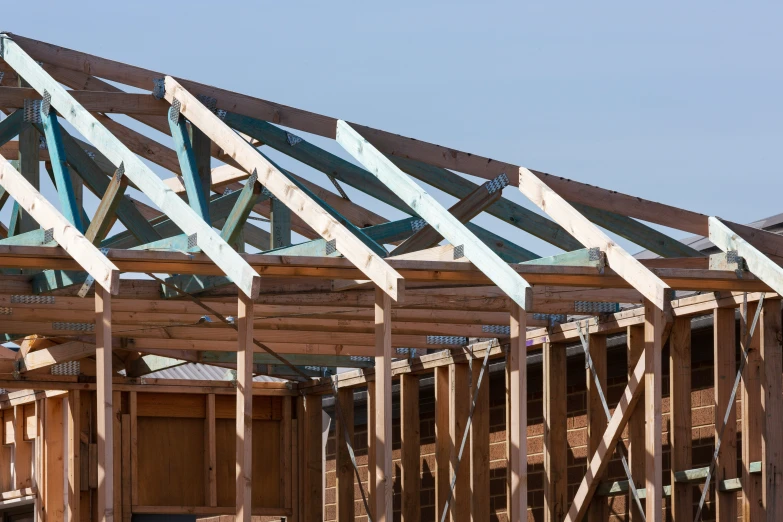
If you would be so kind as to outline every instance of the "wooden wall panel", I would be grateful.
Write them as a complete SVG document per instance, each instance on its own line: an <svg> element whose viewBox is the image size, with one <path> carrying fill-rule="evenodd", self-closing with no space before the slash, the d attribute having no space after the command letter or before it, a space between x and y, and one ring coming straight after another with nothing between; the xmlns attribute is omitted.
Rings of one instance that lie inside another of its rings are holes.
<svg viewBox="0 0 783 522"><path fill-rule="evenodd" d="M254 420L253 425L253 468L252 507L280 507L280 432L281 422ZM234 508L236 501L235 493L236 489L235 471L236 433L235 424L232 419L218 418L215 424L216 460L217 506Z"/></svg>
<svg viewBox="0 0 783 522"><path fill-rule="evenodd" d="M139 504L155 506L205 506L204 483L204 422L198 419L178 418L138 417L138 472Z"/></svg>
<svg viewBox="0 0 783 522"><path fill-rule="evenodd" d="M64 518L64 508L65 450L63 442L65 431L63 409L63 398L45 398L45 430L44 437L45 469L44 474L45 490L45 509L47 522L62 522Z"/></svg>
<svg viewBox="0 0 783 522"><path fill-rule="evenodd" d="M195 418L206 418L206 396L201 394L144 393L138 393L137 400L138 416L144 417Z"/></svg>
<svg viewBox="0 0 783 522"><path fill-rule="evenodd" d="M283 397L259 396L253 396L253 420L281 420L283 409ZM236 415L236 400L235 396L227 395L215 395L215 414L217 419L234 419Z"/></svg>

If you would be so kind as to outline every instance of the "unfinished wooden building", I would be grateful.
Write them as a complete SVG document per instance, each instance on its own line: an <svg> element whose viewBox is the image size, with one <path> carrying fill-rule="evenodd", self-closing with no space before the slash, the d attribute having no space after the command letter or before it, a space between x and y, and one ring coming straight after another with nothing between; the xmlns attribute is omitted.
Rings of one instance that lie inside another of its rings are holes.
<svg viewBox="0 0 783 522"><path fill-rule="evenodd" d="M783 408L781 330L783 237L761 227L747 226L145 69L11 34L0 36L0 200L11 213L0 234L0 328L7 346L1 352L0 510L5 520L88 521L226 517L242 520L505 521L710 520L783 521ZM185 362L234 370L231 380L158 379L144 376ZM407 215L392 222L350 199L345 185ZM483 211L518 230L509 240L471 221ZM708 238L709 250L667 237L644 221ZM322 187L275 162L283 156L324 174ZM564 251L545 259L521 246L528 233ZM644 260L630 255L608 235L620 236L656 255ZM506 196L517 189L543 212L532 212ZM447 210L424 186L457 199ZM336 141L355 161L325 150L328 140ZM84 200L94 195L101 202L87 215ZM51 179L52 202L41 194ZM487 179L480 186L460 174Z"/></svg>

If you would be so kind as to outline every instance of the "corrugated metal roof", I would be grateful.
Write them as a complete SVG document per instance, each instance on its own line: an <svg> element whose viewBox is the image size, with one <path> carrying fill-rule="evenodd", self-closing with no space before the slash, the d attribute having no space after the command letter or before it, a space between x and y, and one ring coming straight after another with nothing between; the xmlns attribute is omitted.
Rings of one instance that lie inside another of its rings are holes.
<svg viewBox="0 0 783 522"><path fill-rule="evenodd" d="M198 363L185 363L185 364L151 373L145 376L145 378L171 379L194 380L233 380L234 377L230 369ZM287 380L264 375L256 375L253 380L256 382L285 382Z"/></svg>

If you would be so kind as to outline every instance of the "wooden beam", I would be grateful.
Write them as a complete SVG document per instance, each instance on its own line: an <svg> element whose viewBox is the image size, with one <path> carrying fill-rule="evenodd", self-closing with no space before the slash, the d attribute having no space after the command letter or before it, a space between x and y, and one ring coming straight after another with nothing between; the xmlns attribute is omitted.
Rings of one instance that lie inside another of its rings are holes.
<svg viewBox="0 0 783 522"><path fill-rule="evenodd" d="M591 371L588 367L586 371L587 403L588 459L592 458L598 449L605 429L607 425L607 421L600 393ZM601 393L606 397L607 391L607 370L606 335L589 335L589 348L591 360L600 384ZM599 498L594 498L590 504L587 518L588 522L605 522L608 516L606 500ZM557 520L562 520L565 511L568 507L564 501L562 511ZM565 411L566 397L562 398L564 412ZM564 361L562 375L565 376L565 363ZM561 350L565 355L565 346L561 345ZM568 489L566 484L563 489ZM562 454L567 455L566 450Z"/></svg>
<svg viewBox="0 0 783 522"><path fill-rule="evenodd" d="M478 215L488 206L502 197L502 189L507 185L508 179L504 174L494 180L485 183L460 200L447 210L462 223L466 223ZM439 232L429 224L415 233L408 239L394 250L394 255L400 255L435 246L442 238Z"/></svg>
<svg viewBox="0 0 783 522"><path fill-rule="evenodd" d="M90 112L149 115L164 116L168 108L167 103L156 99L150 94L143 94L115 92L70 90L69 93ZM0 87L0 107L11 108L23 108L24 99L40 100L41 96L35 89L19 87Z"/></svg>
<svg viewBox="0 0 783 522"><path fill-rule="evenodd" d="M80 471L81 465L80 446L81 418L80 391L74 390L69 392L64 407L66 411L67 435L66 443L67 459L67 470L66 509L66 520L71 521L79 520L80 506Z"/></svg>
<svg viewBox="0 0 783 522"><path fill-rule="evenodd" d="M63 397L44 398L45 406L45 429L43 433L44 445L45 472L42 478L44 482L44 491L47 520L51 522L64 522L65 503L64 494L67 486L67 455L64 443L67 439L67 432L64 423L67 413L63 408L66 401Z"/></svg>
<svg viewBox="0 0 783 522"><path fill-rule="evenodd" d="M478 380L481 370L479 364L480 358L475 357L471 362L472 366L472 379L471 394L476 397L475 407L472 418L470 438L470 459L471 479L470 483L471 499L472 522L489 522L492 511L490 489L490 420L489 367L485 369L480 388Z"/></svg>
<svg viewBox="0 0 783 522"><path fill-rule="evenodd" d="M628 433L629 449L628 460L633 480L637 489L642 489L646 481L646 474L645 413L643 408L638 408L630 414L627 427ZM627 379L631 380L636 367L645 349L645 327L643 323L627 327L626 333L627 349ZM638 522L643 520L644 513L640 513L629 487L627 501L629 522ZM645 391L641 390L639 402L645 404Z"/></svg>
<svg viewBox="0 0 783 522"><path fill-rule="evenodd" d="M645 390L646 394L645 407L645 466L646 488L647 493L645 510L648 521L661 522L663 514L662 452L662 365L661 356L663 340L664 319L662 310L649 300L645 300Z"/></svg>
<svg viewBox="0 0 783 522"><path fill-rule="evenodd" d="M85 237L95 245L99 245L106 236L118 217L118 209L123 200L125 188L127 187L127 179L124 175L124 168L116 171L103 195L90 224L85 233Z"/></svg>
<svg viewBox="0 0 783 522"><path fill-rule="evenodd" d="M631 413L639 400L640 393L644 388L645 362L646 356L642 354L611 418L598 449L590 460L587 471L578 488L573 501L564 522L576 522L582 520L586 513L594 493L600 482L600 478L611 460L613 452Z"/></svg>
<svg viewBox="0 0 783 522"><path fill-rule="evenodd" d="M166 98L170 103L175 99L180 101L183 115L196 125L216 143L230 154L242 167L251 172L255 170L259 177L259 182L266 187L289 208L296 209L297 215L327 240L335 239L339 251L361 269L366 276L377 284L395 300L401 299L404 286L402 277L361 241L269 162L255 149L224 124L220 119L205 107L171 77L166 77Z"/></svg>
<svg viewBox="0 0 783 522"><path fill-rule="evenodd" d="M772 260L765 254L731 229L725 222L715 217L709 217L709 240L724 252L736 251L738 256L744 259L749 271L766 283L778 294L783 294L783 267Z"/></svg>
<svg viewBox="0 0 783 522"><path fill-rule="evenodd" d="M111 262L94 246L50 203L6 160L0 156L0 183L22 207L27 210L44 229L52 229L54 240L86 271L93 276L96 282L113 294L117 293L119 289L119 269Z"/></svg>
<svg viewBox="0 0 783 522"><path fill-rule="evenodd" d="M419 400L419 375L408 375L400 376L400 381L401 465L401 490L402 494L401 511L401 522L416 522L420 520L421 514L420 498L421 480L421 458ZM343 520L339 516L337 520Z"/></svg>
<svg viewBox="0 0 783 522"><path fill-rule="evenodd" d="M379 522L391 522L393 509L392 494L393 479L392 456L392 393L391 370L392 347L391 340L391 296L381 288L376 288L375 295L375 365L376 371L375 378L376 382L375 391L377 395L375 401L375 467L374 474L376 486L375 511L376 518L372 519Z"/></svg>
<svg viewBox="0 0 783 522"><path fill-rule="evenodd" d="M510 491L508 521L513 522L522 522L528 518L527 444L527 411L526 312L522 307L515 303L511 305L510 324L510 345L506 363L508 367L509 376L508 383L508 406L510 413L508 419L510 424L507 428L509 443L509 451L508 455L510 475L509 485Z"/></svg>
<svg viewBox="0 0 783 522"><path fill-rule="evenodd" d="M146 194L157 207L163 209L186 234L196 234L198 246L230 276L244 293L252 297L257 296L260 285L260 277L238 254L227 246L209 224L202 220L170 189L134 154L77 102L11 39L3 37L3 58L39 92L46 90L51 94L53 107L87 139L93 143L116 165L124 163L126 174L136 187ZM97 276L96 281L102 282Z"/></svg>
<svg viewBox="0 0 783 522"><path fill-rule="evenodd" d="M723 431L723 436L714 476L716 483L737 477L737 454L736 450L737 434L736 410L734 405L729 403L736 374L735 308L715 308L714 313L714 355L715 439L717 445L719 434ZM715 500L716 504L715 511L717 521L732 520L737 519L737 499L736 494L718 493ZM724 428L724 414L730 406L731 410Z"/></svg>
<svg viewBox="0 0 783 522"><path fill-rule="evenodd" d="M251 211L261 195L262 189L261 185L256 182L257 178L255 175L249 178L243 187L235 204L227 218L221 232L221 236L227 243L231 245L235 244L243 230ZM270 248L274 243L274 230L270 240Z"/></svg>
<svg viewBox="0 0 783 522"><path fill-rule="evenodd" d="M211 192L212 180L211 158L212 146L211 140L193 124L188 124L190 142L196 164L197 172L198 184L203 194L204 201L209 201ZM163 104L165 101L160 100Z"/></svg>
<svg viewBox="0 0 783 522"><path fill-rule="evenodd" d="M766 522L766 515L763 505L762 488L763 476L751 472L750 466L752 462L760 461L762 457L762 435L764 427L764 414L762 408L762 375L764 371L760 348L760 328L757 327L748 345L746 340L759 303L748 303L747 315L741 315L740 340L741 345L748 355L740 386L741 400L741 460L742 464L741 475L742 480L741 513L743 521Z"/></svg>
<svg viewBox="0 0 783 522"><path fill-rule="evenodd" d="M444 366L434 368L435 394L435 507L438 518L442 514L449 496L450 482L450 448L451 444L449 430L450 425L449 418L450 414L449 407L450 395L449 372L448 367Z"/></svg>
<svg viewBox="0 0 783 522"><path fill-rule="evenodd" d="M542 349L544 386L543 390L544 418L544 522L559 522L563 517L567 509L568 455L567 430L567 396L566 353L564 344L546 343Z"/></svg>
<svg viewBox="0 0 783 522"><path fill-rule="evenodd" d="M671 452L672 518L674 522L692 522L693 510L692 485L677 482L675 473L690 469L692 465L692 447L691 392L691 320L687 318L675 318L669 341L669 381L670 427L669 432Z"/></svg>
<svg viewBox="0 0 783 522"><path fill-rule="evenodd" d="M450 505L450 522L468 522L471 518L471 499L470 482L471 475L469 450L462 455L462 459L458 460L460 447L467 425L468 416L470 412L471 393L469 375L469 366L466 362L449 366L449 419L450 463L449 474L453 482L456 475L456 480Z"/></svg>
<svg viewBox="0 0 783 522"><path fill-rule="evenodd" d="M302 417L303 437L302 453L303 460L302 487L303 501L300 513L302 522L322 520L323 514L323 434L322 401L321 396L306 396L304 400L304 409Z"/></svg>
<svg viewBox="0 0 783 522"><path fill-rule="evenodd" d="M336 398L339 402L340 413L336 418L335 440L336 448L335 464L336 488L337 520L351 522L355 519L354 498L355 494L354 479L354 472L346 440L346 435L353 447L354 423L354 410L353 389L347 388L339 391Z"/></svg>
<svg viewBox="0 0 783 522"><path fill-rule="evenodd" d="M41 119L47 146L50 155L52 168L61 209L67 220L83 233L85 229L81 216L82 210L81 206L77 204L76 197L60 133L60 126L55 112L43 103L41 109Z"/></svg>
<svg viewBox="0 0 783 522"><path fill-rule="evenodd" d="M95 354L95 344L79 341L72 341L31 352L24 356L23 361L23 368L20 369L21 373L51 366L57 364L83 358Z"/></svg>
<svg viewBox="0 0 783 522"><path fill-rule="evenodd" d="M666 291L670 287L647 269L636 259L629 254L595 226L564 199L550 188L528 169L523 168L519 170L519 185L520 191L570 233L587 248L596 247L606 254L607 260L612 269L660 309L667 310Z"/></svg>
<svg viewBox="0 0 783 522"><path fill-rule="evenodd" d="M524 309L529 308L532 303L532 292L528 283L514 271L451 214L399 169L345 122L339 121L337 125L337 141L358 161L409 205L432 226L437 228L444 238L454 245L463 247L464 255L512 299Z"/></svg>
<svg viewBox="0 0 783 522"><path fill-rule="evenodd" d="M272 249L284 247L291 245L291 210L277 198L272 198L271 202L270 223L271 238L270 245Z"/></svg>
<svg viewBox="0 0 783 522"><path fill-rule="evenodd" d="M114 515L114 494L113 403L112 380L113 371L111 309L111 294L102 288L96 288L95 300L96 334L97 400L98 476L98 517L100 522L112 522Z"/></svg>
<svg viewBox="0 0 783 522"><path fill-rule="evenodd" d="M171 133L174 140L175 148L179 161L182 175L186 189L188 200L191 207L206 223L210 223L208 202L209 196L204 189L188 131L186 120L180 114L179 107L175 104L169 110L168 117Z"/></svg>
<svg viewBox="0 0 783 522"><path fill-rule="evenodd" d="M40 190L40 135L31 121L22 121L19 133L19 156L18 169L22 175L36 190ZM9 235L24 233L39 228L34 218L15 201L12 218L16 221L15 226L9 226ZM20 87L29 87L28 83L20 76L18 80Z"/></svg>
<svg viewBox="0 0 783 522"><path fill-rule="evenodd" d="M250 522L251 516L252 454L252 435L253 419L252 405L253 331L254 313L252 299L241 293L238 300L237 395L236 436L236 522Z"/></svg>
<svg viewBox="0 0 783 522"><path fill-rule="evenodd" d="M764 301L759 327L760 331L760 348L764 371L762 378L762 406L764 428L762 434L761 452L762 468L762 490L763 506L768 521L783 520L783 501L781 497L783 486L783 432L780 428L780 420L783 416L783 385L780 377L783 372L783 329L781 325L781 302L778 298Z"/></svg>

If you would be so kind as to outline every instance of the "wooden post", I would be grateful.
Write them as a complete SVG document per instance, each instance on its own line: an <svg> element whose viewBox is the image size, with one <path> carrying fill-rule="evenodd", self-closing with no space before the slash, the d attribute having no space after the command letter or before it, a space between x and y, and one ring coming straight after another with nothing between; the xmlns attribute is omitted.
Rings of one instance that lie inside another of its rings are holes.
<svg viewBox="0 0 783 522"><path fill-rule="evenodd" d="M741 344L748 354L748 358L741 382L742 467L742 517L745 522L766 522L766 516L762 500L762 475L757 473L750 473L750 463L761 461L762 447L762 435L764 427L764 417L762 407L762 386L763 360L760 350L760 337L761 324L757 326L749 345L746 345L746 337L749 331L758 306L758 302L748 303L747 317L741 320L740 339Z"/></svg>
<svg viewBox="0 0 783 522"><path fill-rule="evenodd" d="M715 308L714 313L714 334L715 430L716 444L718 435L723 428L724 416L728 406L736 375L735 314L735 308ZM733 406L724 430L714 478L716 485L724 480L736 478L737 472L736 429L736 410ZM719 492L715 495L716 509L716 520L723 522L737 519L736 492Z"/></svg>
<svg viewBox="0 0 783 522"><path fill-rule="evenodd" d="M139 499L139 486L138 461L138 427L137 404L137 392L131 391L129 395L130 425L130 450L131 472L131 505L138 505Z"/></svg>
<svg viewBox="0 0 783 522"><path fill-rule="evenodd" d="M238 331L236 417L236 517L237 522L250 522L251 516L252 452L252 394L253 344L252 340L254 319L253 308L253 300L243 293L239 291L238 308Z"/></svg>
<svg viewBox="0 0 783 522"><path fill-rule="evenodd" d="M114 464L113 449L113 404L112 382L113 370L112 359L111 294L102 286L96 284L95 293L95 304L96 308L95 319L96 347L97 389L98 476L98 517L100 522L112 522L114 514L113 497L113 468Z"/></svg>
<svg viewBox="0 0 783 522"><path fill-rule="evenodd" d="M64 451L63 442L66 434L65 430L63 406L67 399L56 397L45 399L45 416L46 422L45 431L43 435L45 447L45 476L41 478L45 483L45 506L47 522L64 522L64 490L66 482L67 459L64 458Z"/></svg>
<svg viewBox="0 0 783 522"><path fill-rule="evenodd" d="M376 408L374 421L376 425L375 442L375 479L376 485L375 516L374 522L392 522L392 472L392 405L391 358L392 354L391 339L391 297L381 289L376 286L375 295L375 356Z"/></svg>
<svg viewBox="0 0 783 522"><path fill-rule="evenodd" d="M323 438L322 399L320 395L307 395L304 399L304 415L302 429L304 430L302 456L304 461L301 467L303 474L302 481L303 487L302 498L301 522L314 522L321 521L323 516Z"/></svg>
<svg viewBox="0 0 783 522"><path fill-rule="evenodd" d="M25 440L26 425L23 405L17 405L13 407L14 409L14 452L13 463L15 482L15 489L22 489L32 487L32 444Z"/></svg>
<svg viewBox="0 0 783 522"><path fill-rule="evenodd" d="M207 469L206 494L208 505L213 507L217 506L217 456L216 425L215 394L211 393L206 395L206 428L205 432L206 438L206 465Z"/></svg>
<svg viewBox="0 0 783 522"><path fill-rule="evenodd" d="M661 522L663 514L662 455L662 361L662 339L664 327L662 310L646 298L645 303L645 375L644 373L646 394L645 407L645 434L646 456L645 462L646 490L646 517L649 522Z"/></svg>
<svg viewBox="0 0 783 522"><path fill-rule="evenodd" d="M473 522L489 522L491 509L490 498L490 418L489 369L487 366L478 393L471 426L470 440L471 454L471 510ZM481 368L479 363L480 359L474 359L473 364L471 393L475 395L478 384L478 380Z"/></svg>
<svg viewBox="0 0 783 522"><path fill-rule="evenodd" d="M121 475L122 479L122 522L131 522L132 515L131 512L131 436L131 427L130 414L122 414L121 422L122 436L122 471Z"/></svg>
<svg viewBox="0 0 783 522"><path fill-rule="evenodd" d="M375 434L376 428L374 420L376 415L376 390L375 381L371 381L367 383L367 446L368 465L367 478L368 503L370 510L370 516L375 521L375 507L376 485L374 478L375 462L375 449L376 439Z"/></svg>
<svg viewBox="0 0 783 522"><path fill-rule="evenodd" d="M335 432L336 444L336 482L337 520L353 521L355 516L354 507L354 473L345 437L347 432L348 439L353 441L354 429L354 413L353 388L343 388L338 391L338 398L342 415L336 417L336 428Z"/></svg>
<svg viewBox="0 0 783 522"><path fill-rule="evenodd" d="M283 397L283 416L280 428L281 434L281 506L288 509L292 508L292 474L294 458L292 451L293 434L292 425L292 397Z"/></svg>
<svg viewBox="0 0 783 522"><path fill-rule="evenodd" d="M510 318L510 345L507 360L509 367L509 392L508 406L510 410L510 425L507 432L509 439L510 497L510 505L509 522L521 522L527 519L527 414L526 313L524 309L516 304L512 304Z"/></svg>
<svg viewBox="0 0 783 522"><path fill-rule="evenodd" d="M567 465L568 467L566 390L567 382L565 345L547 343L542 347L543 361L544 433L544 522L560 522L568 508L567 501Z"/></svg>
<svg viewBox="0 0 783 522"><path fill-rule="evenodd" d="M189 127L191 143L193 154L195 160L200 188L204 196L204 200L208 202L210 200L212 179L211 178L211 140L201 131L194 125L190 123Z"/></svg>
<svg viewBox="0 0 783 522"><path fill-rule="evenodd" d="M764 418L764 429L762 435L762 474L763 484L762 497L768 521L783 520L783 501L780 497L783 492L783 432L780 428L780 423L783 416L783 386L781 382L781 374L783 374L783 332L781 328L781 300L769 300L764 302L759 327L761 331L760 348L764 365L762 407Z"/></svg>
<svg viewBox="0 0 783 522"><path fill-rule="evenodd" d="M596 452L601 442L608 423L602 402L592 373L588 367L586 371L587 403L588 455L588 462ZM589 340L590 356L601 386L601 390L605 398L607 390L607 369L606 336L602 335L590 335ZM606 498L594 497L588 511L588 522L605 522L608 516ZM563 511L567 510L568 506L564 506ZM562 516L556 520L562 520Z"/></svg>
<svg viewBox="0 0 783 522"><path fill-rule="evenodd" d="M436 516L439 521L449 495L450 481L449 467L450 449L449 420L449 371L447 366L437 366L434 371L435 389L435 432L436 436L435 447L436 474L435 481L435 498Z"/></svg>
<svg viewBox="0 0 783 522"><path fill-rule="evenodd" d="M81 407L81 399L79 389L68 392L67 404L63 404L67 411L67 450L68 456L67 469L66 510L67 522L80 522L80 470L81 466L80 459Z"/></svg>
<svg viewBox="0 0 783 522"><path fill-rule="evenodd" d="M420 486L421 482L420 461L421 450L420 443L419 387L419 376L412 374L403 374L400 378L400 397L401 447L402 501L401 518L403 522L414 522L420 520Z"/></svg>
<svg viewBox="0 0 783 522"><path fill-rule="evenodd" d="M465 432L470 408L470 391L469 368L467 363L456 363L448 366L450 386L449 403L450 474L451 481L456 474L457 479L455 485L450 507L451 522L469 522L471 513L470 504L470 457L464 453L457 470L458 455L461 442Z"/></svg>
<svg viewBox="0 0 783 522"><path fill-rule="evenodd" d="M113 483L113 496L112 500L113 504L113 517L120 521L122 514L122 479L121 475L122 469L122 453L121 440L122 432L121 421L122 393L119 391L113 391L112 407L112 414L111 421L113 425L111 442L113 447Z"/></svg>
<svg viewBox="0 0 783 522"><path fill-rule="evenodd" d="M674 480L674 472L692 469L692 430L691 407L691 318L675 318L670 338L670 441L671 453L672 517L674 522L692 522L693 512L692 485L679 483Z"/></svg>
<svg viewBox="0 0 783 522"><path fill-rule="evenodd" d="M642 488L645 483L645 415L642 408L638 408L631 413L628 423L629 454L628 461L636 488ZM645 325L634 325L627 328L627 365L628 379L631 379L640 358L644 352L645 344ZM640 513L630 490L626 501L629 522L638 522L644 519ZM641 389L639 401L644 405L645 391Z"/></svg>
<svg viewBox="0 0 783 522"><path fill-rule="evenodd" d="M36 129L33 123L25 120L21 125L19 136L19 171L23 176L36 190L40 190L40 134ZM20 205L14 205L14 209L18 209L20 215L16 218L20 221L16 231L17 234L31 231L39 228L38 224L27 211L23 210ZM19 76L19 87L30 87L30 85Z"/></svg>

